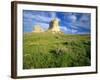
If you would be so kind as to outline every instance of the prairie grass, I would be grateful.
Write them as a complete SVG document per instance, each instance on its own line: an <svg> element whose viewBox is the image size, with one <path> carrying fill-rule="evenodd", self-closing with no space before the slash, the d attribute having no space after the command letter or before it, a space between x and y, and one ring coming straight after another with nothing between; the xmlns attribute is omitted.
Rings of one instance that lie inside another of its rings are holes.
<svg viewBox="0 0 100 80"><path fill-rule="evenodd" d="M88 34L65 34L61 33L57 34L57 33L54 34L47 32L43 33L24 33L23 42L23 69L27 69L40 68L49 68L64 67L68 67L85 66L89 66L91 65L90 61L91 63L91 59L90 55L91 57L90 50L91 52L90 48L91 44L90 39L90 35Z"/></svg>

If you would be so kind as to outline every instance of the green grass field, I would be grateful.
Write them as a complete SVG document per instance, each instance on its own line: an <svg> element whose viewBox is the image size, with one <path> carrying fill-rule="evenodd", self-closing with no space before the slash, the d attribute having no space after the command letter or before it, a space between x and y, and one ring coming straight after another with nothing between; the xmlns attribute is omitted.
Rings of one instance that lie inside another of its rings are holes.
<svg viewBox="0 0 100 80"><path fill-rule="evenodd" d="M70 67L83 66L87 66L91 65L91 57L89 56L91 56L90 52L91 54L90 46L91 44L90 39L90 35L88 34L71 34L55 33L55 34L47 32L43 32L45 33L24 33L23 42L23 69L27 69L40 68L48 68L65 67Z"/></svg>

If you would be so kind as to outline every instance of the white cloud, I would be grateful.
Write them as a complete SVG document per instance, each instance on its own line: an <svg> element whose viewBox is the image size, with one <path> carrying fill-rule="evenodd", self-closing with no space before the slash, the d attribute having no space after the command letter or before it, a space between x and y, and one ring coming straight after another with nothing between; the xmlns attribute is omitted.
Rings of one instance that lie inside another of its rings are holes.
<svg viewBox="0 0 100 80"><path fill-rule="evenodd" d="M65 26L60 26L60 30L65 33L72 33L72 30L69 28Z"/></svg>
<svg viewBox="0 0 100 80"><path fill-rule="evenodd" d="M66 26L60 26L60 29L66 31L67 31L67 30Z"/></svg>
<svg viewBox="0 0 100 80"><path fill-rule="evenodd" d="M77 29L73 29L72 27L72 29L65 26L60 26L61 31L65 32L66 33L77 33L79 31ZM73 25L73 27L74 27L74 26Z"/></svg>
<svg viewBox="0 0 100 80"><path fill-rule="evenodd" d="M42 27L44 31L48 30L49 26L49 24L44 23L40 23L38 24L42 26L40 27Z"/></svg>
<svg viewBox="0 0 100 80"><path fill-rule="evenodd" d="M69 18L71 21L72 22L76 22L77 18L75 15L70 15Z"/></svg>
<svg viewBox="0 0 100 80"><path fill-rule="evenodd" d="M72 33L75 33L79 30L72 29Z"/></svg>
<svg viewBox="0 0 100 80"><path fill-rule="evenodd" d="M24 17L28 19L33 20L44 22L49 22L54 18L56 18L59 22L60 20L60 19L56 17L56 13L54 12L48 13L52 16L51 17L47 16L45 16L45 13L47 12L43 13L40 15L41 14L36 14L28 13L24 14Z"/></svg>
<svg viewBox="0 0 100 80"><path fill-rule="evenodd" d="M88 14L83 14L79 20L75 23L75 26L82 27L80 28L90 29L90 15Z"/></svg>
<svg viewBox="0 0 100 80"><path fill-rule="evenodd" d="M35 19L46 22L50 22L51 20L51 18L49 17L43 16L35 15Z"/></svg>
<svg viewBox="0 0 100 80"><path fill-rule="evenodd" d="M75 26L78 26L79 28L90 29L90 23L86 22L88 23L81 22L83 21L79 21L75 23Z"/></svg>
<svg viewBox="0 0 100 80"><path fill-rule="evenodd" d="M28 19L30 19L40 21L48 22L52 19L50 17L42 16L41 16L37 14L35 15L31 14L27 13L29 14L25 14L24 17Z"/></svg>
<svg viewBox="0 0 100 80"><path fill-rule="evenodd" d="M89 16L91 15L86 14L88 15L85 14L84 13L80 19L80 21L90 21Z"/></svg>

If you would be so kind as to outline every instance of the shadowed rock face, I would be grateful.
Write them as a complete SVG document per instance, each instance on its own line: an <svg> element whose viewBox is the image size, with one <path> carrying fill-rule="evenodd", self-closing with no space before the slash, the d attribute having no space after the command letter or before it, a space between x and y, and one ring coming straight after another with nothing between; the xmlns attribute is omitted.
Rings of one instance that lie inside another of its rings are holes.
<svg viewBox="0 0 100 80"><path fill-rule="evenodd" d="M55 32L60 32L59 23L60 22L56 19L54 19L50 22L48 31Z"/></svg>
<svg viewBox="0 0 100 80"><path fill-rule="evenodd" d="M40 25L35 25L33 28L33 32L38 32L36 33L40 32L44 32L44 31Z"/></svg>

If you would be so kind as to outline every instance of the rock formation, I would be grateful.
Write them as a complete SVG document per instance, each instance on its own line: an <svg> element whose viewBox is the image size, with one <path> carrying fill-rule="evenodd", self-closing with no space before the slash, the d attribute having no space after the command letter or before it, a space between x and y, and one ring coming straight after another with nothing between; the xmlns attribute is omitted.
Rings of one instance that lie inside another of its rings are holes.
<svg viewBox="0 0 100 80"><path fill-rule="evenodd" d="M49 25L49 27L47 31L46 32L59 33L61 33L59 26L59 21L55 18L53 19L52 19ZM35 32L39 33L40 32L44 32L44 31L40 25L35 25L33 28L33 32Z"/></svg>
<svg viewBox="0 0 100 80"><path fill-rule="evenodd" d="M41 26L37 24L37 26L36 24L33 28L33 32L38 32L36 33L40 32L44 32L44 31Z"/></svg>
<svg viewBox="0 0 100 80"><path fill-rule="evenodd" d="M56 19L52 19L54 20L50 20L52 21L50 22L48 31L56 33L54 32L60 32L59 23L60 22Z"/></svg>

